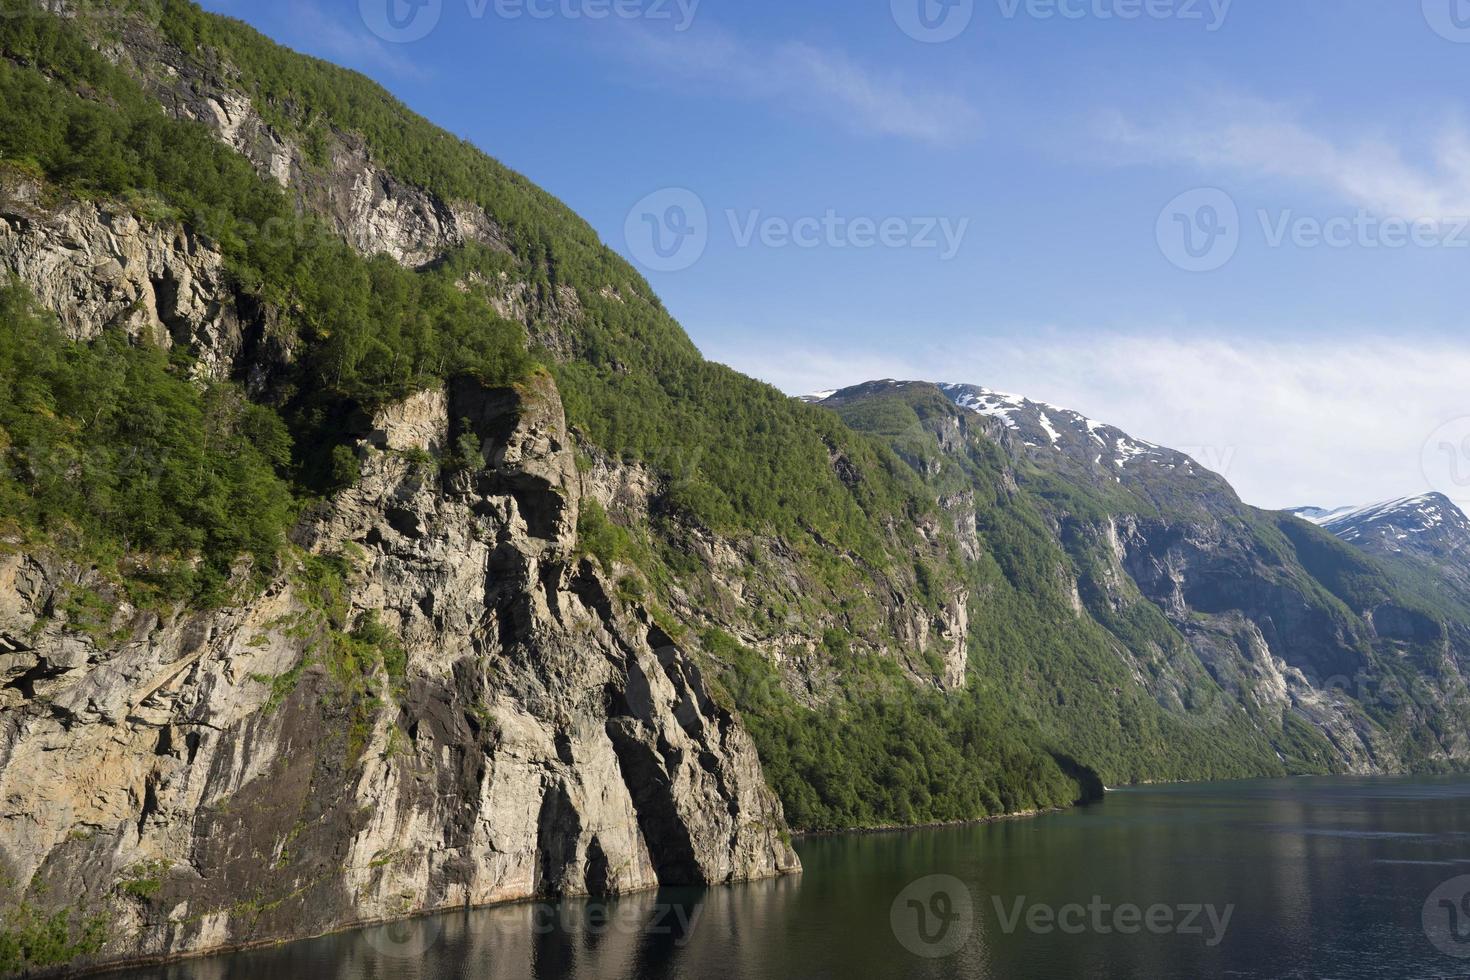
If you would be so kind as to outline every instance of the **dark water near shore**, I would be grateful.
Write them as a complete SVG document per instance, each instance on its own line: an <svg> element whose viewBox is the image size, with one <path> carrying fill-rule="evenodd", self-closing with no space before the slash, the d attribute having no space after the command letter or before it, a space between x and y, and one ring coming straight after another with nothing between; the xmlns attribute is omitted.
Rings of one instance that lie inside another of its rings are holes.
<svg viewBox="0 0 1470 980"><path fill-rule="evenodd" d="M660 978L781 978L951 977L1414 978L1470 976L1470 877L1470 832L1470 779L1311 779L1160 788L1112 793L1103 804L1073 812L972 827L805 840L797 845L807 872L801 877L724 889L666 891L609 902L578 902L459 913L275 948L125 974L130 980L434 980Z"/></svg>

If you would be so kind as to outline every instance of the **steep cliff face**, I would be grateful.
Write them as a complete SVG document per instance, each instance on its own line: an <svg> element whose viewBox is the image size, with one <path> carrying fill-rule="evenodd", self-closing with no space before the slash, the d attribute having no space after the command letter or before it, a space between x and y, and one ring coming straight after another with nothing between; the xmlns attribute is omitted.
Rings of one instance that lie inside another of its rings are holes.
<svg viewBox="0 0 1470 980"><path fill-rule="evenodd" d="M102 635L79 633L67 619L66 599L80 588L106 586L40 555L9 554L0 560L0 859L9 902L72 906L78 916L102 916L109 937L97 960L162 956L314 934L368 920L539 895L611 894L669 884L721 883L796 871L779 804L767 789L752 745L735 717L714 703L696 665L643 611L615 598L595 564L575 555L579 483L554 386L543 376L518 390L485 391L469 381L425 393L381 413L360 448L362 479L302 523L295 568L250 605L212 613L159 615L120 606ZM447 446L480 445L485 465L439 471Z"/></svg>
<svg viewBox="0 0 1470 980"><path fill-rule="evenodd" d="M313 145L308 148L270 124L238 86L238 73L209 48L186 51L141 19L118 19L118 35L101 45L103 54L141 80L171 116L207 125L220 139L250 161L263 176L293 191L306 209L322 216L338 234L366 255L386 254L407 267L420 268L440 258L450 249L473 243L504 250L500 228L482 209L465 201L449 201L404 181L373 161L370 148L361 137L324 127L314 133Z"/></svg>
<svg viewBox="0 0 1470 980"><path fill-rule="evenodd" d="M181 224L140 220L130 209L98 202L48 199L49 193L41 183L21 173L0 170L0 273L17 276L46 308L56 312L70 340L92 340L108 327L120 327L130 335L167 348L177 343L201 352L200 370L209 377L229 377L247 342L261 342L262 315L256 310L244 310L229 283L221 254Z"/></svg>
<svg viewBox="0 0 1470 980"><path fill-rule="evenodd" d="M669 476L652 473L635 461L610 458L585 437L578 448L599 468L592 485L617 486L619 523L649 528L679 567L663 600L684 624L724 630L786 669L793 693L812 704L820 704L832 682L822 649L823 637L835 629L853 637L876 656L898 660L917 683L953 691L965 686L969 594L961 588L925 602L906 554L898 564L870 560L815 537L814 547L847 567L841 576L824 575L789 536L720 533L686 520L665 526L657 519L668 515ZM322 124L302 138L271 122L245 91L240 71L207 45L185 49L145 19L119 18L115 36L99 44L102 54L140 81L172 117L206 125L217 138L250 161L260 176L286 187L303 211L316 215L363 256L386 255L403 266L422 270L468 244L504 254L516 271L467 278L465 288L483 289L501 316L526 325L534 343L555 360L575 359L588 319L574 287L532 284L524 256L513 255L502 227L479 205L433 192L402 178L383 165L363 135ZM950 545L948 530L930 517L917 524L933 556L944 556ZM270 377L259 361L279 363L291 353L271 350L264 359L253 351L242 361L259 391ZM832 464L856 486L864 476L835 450ZM610 284L600 289L601 298L622 304L624 295ZM268 328L246 326L246 338L272 336Z"/></svg>
<svg viewBox="0 0 1470 980"><path fill-rule="evenodd" d="M833 678L830 657L822 650L823 636L835 630L863 645L872 655L899 662L917 684L955 691L967 683L970 592L961 587L933 602L921 602L914 582L903 578L903 570L873 565L848 552L825 556L844 573L838 581L815 574L810 557L799 553L788 540L773 534L726 536L685 520L670 512L668 480L636 462L612 458L585 440L580 443L587 491L621 527L657 528L664 547L672 550L676 572L664 598L678 621L703 629L720 629L781 667L792 694L811 707L823 704ZM918 526L933 541L936 551L950 546L950 531L932 516ZM931 656L941 669L934 671Z"/></svg>
<svg viewBox="0 0 1470 980"><path fill-rule="evenodd" d="M1378 671L1363 624L1268 552L1248 529L1223 523L1189 520L1146 519L1126 514L1113 523L1114 555L1131 583L1162 611L1229 698L1244 705L1258 722L1282 733L1288 717L1299 718L1330 742L1334 767L1351 772L1399 771L1407 764L1384 729L1369 720L1357 699L1366 695L1357 685Z"/></svg>

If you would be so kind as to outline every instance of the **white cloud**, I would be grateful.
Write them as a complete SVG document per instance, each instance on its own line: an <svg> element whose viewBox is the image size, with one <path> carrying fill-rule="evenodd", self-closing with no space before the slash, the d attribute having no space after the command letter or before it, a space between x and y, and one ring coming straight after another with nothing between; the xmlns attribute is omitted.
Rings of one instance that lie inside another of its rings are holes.
<svg viewBox="0 0 1470 980"><path fill-rule="evenodd" d="M927 348L892 358L873 351L845 354L765 347L761 352L713 351L712 356L796 394L886 377L976 383L1064 406L1118 426L1136 436L1189 452L1228 477L1248 502L1269 507L1365 503L1436 489L1452 492L1454 487L1432 486L1420 463L1426 441L1447 421L1470 415L1463 379L1470 376L1470 345L1400 342L1371 337L1337 338L1329 342L1221 340L1148 335L1088 336L1056 334L1025 342L992 341L969 347Z"/></svg>
<svg viewBox="0 0 1470 980"><path fill-rule="evenodd" d="M1143 124L1115 112L1100 118L1096 131L1107 145L1146 160L1193 164L1207 175L1276 179L1327 193L1380 215L1413 219L1444 220L1470 216L1470 141L1461 125L1445 124L1430 139L1417 132L1396 139L1382 134L1336 136L1308 127L1282 106L1246 99L1214 99L1182 114ZM1405 155L1406 146L1418 150L1418 160Z"/></svg>
<svg viewBox="0 0 1470 980"><path fill-rule="evenodd" d="M859 132L943 144L971 137L979 125L979 113L958 91L918 85L897 71L872 69L841 52L796 42L757 43L714 28L667 35L630 27L622 53L668 78L710 86L709 91L769 102L824 116Z"/></svg>

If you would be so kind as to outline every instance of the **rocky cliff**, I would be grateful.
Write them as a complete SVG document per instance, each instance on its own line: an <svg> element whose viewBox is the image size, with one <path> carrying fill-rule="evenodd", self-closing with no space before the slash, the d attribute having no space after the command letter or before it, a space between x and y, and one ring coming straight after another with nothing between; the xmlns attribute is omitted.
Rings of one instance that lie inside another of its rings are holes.
<svg viewBox="0 0 1470 980"><path fill-rule="evenodd" d="M394 173L362 133L321 125L302 135L270 120L248 93L240 70L208 45L188 48L145 19L119 18L114 36L98 44L102 54L137 79L172 117L201 124L251 163L261 178L282 185L302 211L316 216L363 256L385 255L407 268L428 269L469 244L505 256L511 268L492 275L473 269L460 286L484 291L499 314L525 325L533 344L555 361L576 361L595 318L571 285L535 283L526 255L516 255L506 232L481 204L436 192ZM790 535L720 533L693 520L657 527L668 514L671 485L678 477L605 452L587 433L576 433L579 451L600 468L590 487L618 487L615 511L625 526L650 527L662 547L678 554L674 586L662 599L690 626L721 629L787 667L795 693L817 704L831 683L820 652L824 635L836 629L869 644L872 655L899 661L915 681L954 691L966 683L968 593L959 585L937 602L921 603L905 542L896 561L876 561L814 533L807 542ZM135 318L148 323L150 301L161 302L164 322L177 323L174 334L192 332L193 346L207 362L236 354L233 371L259 393L291 355L289 344L245 295L216 312L234 331L194 323L200 317L173 311L173 279L191 281L192 263L175 249L162 263L182 270L164 277L165 289L155 297L140 283ZM942 563L950 546L946 530L933 515L919 517L915 526L928 557ZM860 468L832 446L831 466L854 488L864 481ZM812 550L851 566L837 581L813 566ZM622 306L631 288L607 283L599 286L598 299ZM51 299L65 292L52 274L37 279ZM230 376L230 365L216 365L218 376ZM124 268L143 268L145 263L123 261ZM614 364L614 373L626 373L628 365Z"/></svg>
<svg viewBox="0 0 1470 980"><path fill-rule="evenodd" d="M229 377L246 344L247 325L255 327L252 341L260 342L259 311L243 311L226 274L221 253L180 223L140 220L130 208L102 202L54 198L40 180L16 170L0 170L0 271L24 283L44 307L56 313L68 338L78 341L94 340L107 327L119 327L131 337L168 348L176 344L201 352L200 369L208 377Z"/></svg>
<svg viewBox="0 0 1470 980"><path fill-rule="evenodd" d="M42 555L6 554L0 569L0 856L10 901L67 895L78 918L101 916L108 939L92 956L101 960L165 956L322 933L363 921L543 895L615 894L667 884L723 883L797 871L779 804L766 787L752 744L735 717L715 704L697 666L643 611L616 598L596 564L577 556L575 532L581 489L555 386L544 376L518 389L487 391L468 381L416 396L379 414L359 449L362 479L302 522L292 569L248 607L159 617L120 605L103 628L80 633L66 615L66 597L87 586L108 598L108 585ZM447 448L469 437L481 448L485 465L441 470Z"/></svg>

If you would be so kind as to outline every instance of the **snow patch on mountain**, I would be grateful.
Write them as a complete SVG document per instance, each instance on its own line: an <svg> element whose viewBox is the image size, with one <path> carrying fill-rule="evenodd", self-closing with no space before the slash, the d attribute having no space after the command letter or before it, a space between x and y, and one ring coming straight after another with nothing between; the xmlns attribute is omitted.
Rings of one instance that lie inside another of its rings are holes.
<svg viewBox="0 0 1470 980"><path fill-rule="evenodd" d="M1039 422L1052 444L1055 445L1060 441L1060 434L1044 411L1039 414Z"/></svg>
<svg viewBox="0 0 1470 980"><path fill-rule="evenodd" d="M1148 442L1134 438L1113 426L1097 421L1065 408L978 386L959 384L942 384L938 387L959 407L996 419L1018 434L1029 448L1040 449L1048 446L1056 452L1067 453L1091 462L1099 470L1110 467L1120 471L1137 462L1149 462L1164 466L1194 468L1189 458Z"/></svg>
<svg viewBox="0 0 1470 980"><path fill-rule="evenodd" d="M1313 506L1289 508L1287 512L1317 526L1324 526L1330 521L1338 517L1356 512L1362 509L1358 506L1347 506L1335 508L1324 508Z"/></svg>
<svg viewBox="0 0 1470 980"><path fill-rule="evenodd" d="M956 385L940 385L941 389L959 406L979 414L999 419L1010 429L1019 429L1019 422L1012 416L1026 409L1027 400L1020 396L998 392L987 389Z"/></svg>
<svg viewBox="0 0 1470 980"><path fill-rule="evenodd" d="M1358 507L1348 507L1331 510L1312 507L1294 509L1292 513L1331 532L1346 541L1354 542L1369 534L1385 535L1396 540L1406 540L1413 534L1451 528L1470 532L1470 519L1448 498L1438 493L1427 493Z"/></svg>

